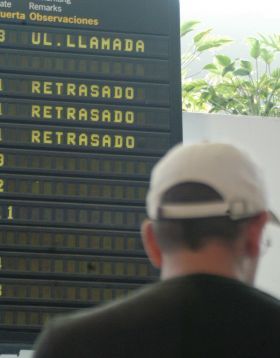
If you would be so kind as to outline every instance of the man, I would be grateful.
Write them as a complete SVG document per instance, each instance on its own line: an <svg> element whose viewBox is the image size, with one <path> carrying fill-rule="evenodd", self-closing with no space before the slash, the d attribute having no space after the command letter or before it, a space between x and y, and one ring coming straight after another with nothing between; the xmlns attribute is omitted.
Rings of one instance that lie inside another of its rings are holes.
<svg viewBox="0 0 280 358"><path fill-rule="evenodd" d="M142 230L143 242L148 255L153 264L161 269L161 281L124 300L53 322L38 340L35 358L64 357L88 358L93 357L226 357L256 358L280 357L280 305L278 300L254 288L253 284L261 251L263 229L268 220L277 221L276 217L268 210L266 196L261 174L256 166L247 155L231 145L218 143L203 143L189 146L180 145L171 150L154 168L147 199L148 220L143 223Z"/></svg>

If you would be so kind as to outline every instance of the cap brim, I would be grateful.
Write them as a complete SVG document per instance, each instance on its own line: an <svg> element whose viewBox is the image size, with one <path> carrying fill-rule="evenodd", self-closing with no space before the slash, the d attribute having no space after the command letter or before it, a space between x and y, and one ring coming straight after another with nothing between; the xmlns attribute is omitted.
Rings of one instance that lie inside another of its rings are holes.
<svg viewBox="0 0 280 358"><path fill-rule="evenodd" d="M184 204L180 203L172 204L166 204L160 207L160 209L158 212L158 218L167 219L189 219L210 217L217 216L229 216L232 220L236 220L253 216L253 214L249 215L229 215L229 211L228 204L221 202L216 202L208 203L203 202L199 203ZM280 226L280 221L278 217L270 210L268 212L268 219L270 223Z"/></svg>
<svg viewBox="0 0 280 358"><path fill-rule="evenodd" d="M221 202L202 202L198 203L185 204L181 203L166 204L160 207L159 213L158 217L165 219L189 219L210 217L217 216L223 216L227 215L228 209L228 204Z"/></svg>

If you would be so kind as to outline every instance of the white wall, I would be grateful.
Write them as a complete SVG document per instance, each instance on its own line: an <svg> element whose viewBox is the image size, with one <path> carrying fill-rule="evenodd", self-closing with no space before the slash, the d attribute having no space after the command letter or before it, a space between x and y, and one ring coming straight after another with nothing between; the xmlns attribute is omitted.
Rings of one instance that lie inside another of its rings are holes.
<svg viewBox="0 0 280 358"><path fill-rule="evenodd" d="M194 142L200 140L218 140L225 141L236 144L247 150L262 167L264 170L270 198L271 207L280 217L280 118L244 117L220 115L212 115L209 120L209 115L203 114L183 113L183 134L184 142ZM269 225L268 230L268 234L272 242L272 245L261 259L256 285L260 288L280 298L280 228Z"/></svg>

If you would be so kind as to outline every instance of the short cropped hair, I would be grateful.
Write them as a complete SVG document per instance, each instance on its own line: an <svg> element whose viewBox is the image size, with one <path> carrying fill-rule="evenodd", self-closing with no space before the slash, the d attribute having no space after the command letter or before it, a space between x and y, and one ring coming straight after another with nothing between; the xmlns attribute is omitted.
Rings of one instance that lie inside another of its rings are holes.
<svg viewBox="0 0 280 358"><path fill-rule="evenodd" d="M189 219L161 219L152 221L158 243L162 250L168 251L176 249L185 248L193 250L198 250L211 240L215 239L229 245L238 238L243 226L250 219L234 220L227 216L221 217L213 217ZM207 202L218 202L223 200L220 194L212 188L204 184L188 182L174 186L166 192L163 196L161 204L181 203L186 202L192 203Z"/></svg>

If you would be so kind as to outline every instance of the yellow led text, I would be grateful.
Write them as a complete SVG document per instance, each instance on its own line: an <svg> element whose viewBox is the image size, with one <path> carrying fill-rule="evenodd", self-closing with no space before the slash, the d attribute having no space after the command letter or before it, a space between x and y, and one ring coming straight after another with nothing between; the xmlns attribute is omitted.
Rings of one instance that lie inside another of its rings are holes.
<svg viewBox="0 0 280 358"><path fill-rule="evenodd" d="M18 12L6 11L8 12L4 11L0 11L0 19L11 19L20 20L24 20L26 19L26 15L23 13L16 11Z"/></svg>
<svg viewBox="0 0 280 358"><path fill-rule="evenodd" d="M132 136L95 134L68 132L57 131L37 130L32 130L31 135L31 142L34 144L62 145L86 147L112 148L119 149L131 149L135 148L135 138Z"/></svg>
<svg viewBox="0 0 280 358"><path fill-rule="evenodd" d="M0 30L0 43L2 43L6 41L6 34L5 30L1 29Z"/></svg>
<svg viewBox="0 0 280 358"><path fill-rule="evenodd" d="M128 38L116 38L104 37L90 36L80 35L66 34L63 38L63 42L57 39L55 34L43 32L32 32L31 36L31 40L32 44L38 46L59 47L63 46L69 48L97 50L107 51L124 52L128 52L145 53L145 42L142 40L136 40Z"/></svg>
<svg viewBox="0 0 280 358"><path fill-rule="evenodd" d="M131 124L135 124L135 113L132 111L126 111L106 109L101 110L96 108L82 108L57 106L43 105L31 105L31 117L34 119L64 120L81 121L88 121L106 123Z"/></svg>
<svg viewBox="0 0 280 358"><path fill-rule="evenodd" d="M135 97L135 91L133 87L127 87L104 85L105 86L99 85L80 84L70 83L57 82L45 81L41 81L34 80L32 83L32 94L54 95L57 96L82 97L99 98L118 99L133 100Z"/></svg>

